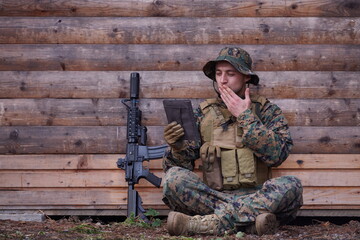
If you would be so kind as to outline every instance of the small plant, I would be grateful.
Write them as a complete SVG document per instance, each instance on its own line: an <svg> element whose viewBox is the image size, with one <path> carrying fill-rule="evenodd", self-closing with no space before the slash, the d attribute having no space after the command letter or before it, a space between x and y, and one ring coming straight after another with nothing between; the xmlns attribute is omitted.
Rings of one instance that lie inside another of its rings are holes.
<svg viewBox="0 0 360 240"><path fill-rule="evenodd" d="M140 216L136 216L136 218L134 213L131 213L131 214L124 222L125 225L136 226L147 228L155 228L161 226L161 220L155 217L159 215L159 214L156 210L152 209L150 209L144 214L147 218L148 216L149 221L142 220Z"/></svg>
<svg viewBox="0 0 360 240"><path fill-rule="evenodd" d="M162 223L161 219L155 217L159 216L159 212L157 212L157 211L153 209L149 209L144 215L148 217L151 223L151 226L154 227L160 227Z"/></svg>
<svg viewBox="0 0 360 240"><path fill-rule="evenodd" d="M15 235L19 237L23 237L24 235L21 231L17 231L16 230Z"/></svg>
<svg viewBox="0 0 360 240"><path fill-rule="evenodd" d="M46 235L46 232L43 231L39 231L37 234L38 236L41 235Z"/></svg>

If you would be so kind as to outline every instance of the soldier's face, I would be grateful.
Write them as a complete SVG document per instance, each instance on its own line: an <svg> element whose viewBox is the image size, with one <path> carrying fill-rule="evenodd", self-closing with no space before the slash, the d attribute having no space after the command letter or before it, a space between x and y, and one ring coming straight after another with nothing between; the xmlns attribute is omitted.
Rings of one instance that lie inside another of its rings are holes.
<svg viewBox="0 0 360 240"><path fill-rule="evenodd" d="M246 87L246 83L250 80L250 76L246 75L243 74L239 72L229 63L225 61L221 61L216 64L215 69L215 76L217 84L220 84L228 86L231 89L237 94L243 98L244 94Z"/></svg>

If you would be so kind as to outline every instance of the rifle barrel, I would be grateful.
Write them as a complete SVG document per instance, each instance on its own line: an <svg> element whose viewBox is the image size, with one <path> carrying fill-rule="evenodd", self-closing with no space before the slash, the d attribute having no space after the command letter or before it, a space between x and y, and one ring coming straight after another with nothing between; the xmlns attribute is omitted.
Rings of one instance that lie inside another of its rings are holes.
<svg viewBox="0 0 360 240"><path fill-rule="evenodd" d="M132 72L130 76L130 99L138 99L139 97L139 92L140 78L140 74L136 72Z"/></svg>

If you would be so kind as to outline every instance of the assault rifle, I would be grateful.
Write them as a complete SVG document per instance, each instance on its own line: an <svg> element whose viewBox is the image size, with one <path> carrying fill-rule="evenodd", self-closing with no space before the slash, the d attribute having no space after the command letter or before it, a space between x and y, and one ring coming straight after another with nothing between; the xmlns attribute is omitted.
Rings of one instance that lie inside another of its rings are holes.
<svg viewBox="0 0 360 240"><path fill-rule="evenodd" d="M142 200L139 194L134 187L138 183L140 178L144 178L157 187L160 187L161 179L155 175L149 172L149 169L143 167L143 161L160 158L164 155L165 149L169 146L165 145L150 147L146 146L147 138L147 129L145 126L141 126L141 117L142 113L138 106L139 100L139 93L140 75L136 71L130 74L130 99L123 99L121 102L126 106L127 112L127 139L126 154L125 158L119 158L117 163L118 168L125 170L125 179L128 183L127 215L127 217L130 217L132 212L136 216L140 216L143 220L148 221L147 217L144 215L145 210L142 206ZM130 105L126 104L130 101Z"/></svg>

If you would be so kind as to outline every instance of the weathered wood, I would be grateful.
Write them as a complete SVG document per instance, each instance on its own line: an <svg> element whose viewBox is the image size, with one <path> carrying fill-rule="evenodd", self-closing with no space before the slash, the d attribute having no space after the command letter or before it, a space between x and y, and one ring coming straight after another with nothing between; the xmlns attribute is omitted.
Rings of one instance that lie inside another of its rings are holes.
<svg viewBox="0 0 360 240"><path fill-rule="evenodd" d="M276 169L272 169L272 177L276 177L290 175L296 176L300 179L303 186L309 186L316 187L320 186L333 187L360 187L360 169L354 170L349 169L345 170L340 170L336 169L332 170L318 170L320 169L312 170L303 170L299 171L298 169L294 170ZM357 192L357 198L360 199L360 194Z"/></svg>
<svg viewBox="0 0 360 240"><path fill-rule="evenodd" d="M10 0L1 0L0 15L5 16L105 16L122 16L126 17L139 16L145 17L160 16L170 16L179 17L183 16L192 17L230 17L261 16L265 17L272 16L360 16L360 4L355 0L324 0L320 1L306 0L300 1L296 0L284 1L286 0L268 1L254 1L250 0L236 1L227 0L220 3L216 0L189 1L185 0L171 1L173 0L147 0L131 1L115 0L109 1L95 0L84 2L80 0L61 0L53 1L47 0L43 1L29 0L14 1Z"/></svg>
<svg viewBox="0 0 360 240"><path fill-rule="evenodd" d="M345 154L359 153L360 149L360 127L290 127L290 129L294 143L292 153L300 153L304 154L319 153L347 153Z"/></svg>
<svg viewBox="0 0 360 240"><path fill-rule="evenodd" d="M88 71L0 71L0 98L120 98L129 97L129 84L130 72L126 71ZM360 72L304 72L300 71L292 72L263 72L257 72L260 78L260 87L251 87L252 92L268 97L269 99L282 98L360 98ZM140 98L210 98L215 96L211 81L200 71L139 71L141 77L140 86Z"/></svg>
<svg viewBox="0 0 360 240"><path fill-rule="evenodd" d="M130 71L104 71L100 72L96 71L37 71L0 71L0 85L5 87L0 88L0 97L7 98L106 98L120 98L129 97ZM192 97L207 98L215 96L211 81L202 72L188 71L183 72L175 71L139 71L141 79L140 84L140 98L179 98ZM357 72L354 72L355 76L349 75L350 81L357 85ZM328 76L324 76L324 81L327 82ZM191 83L192 88L188 88Z"/></svg>
<svg viewBox="0 0 360 240"><path fill-rule="evenodd" d="M259 76L261 80L258 89L258 93L269 98L314 98L312 99L321 98L358 98L359 95L360 83L358 76L359 72L307 72L298 71L294 72L258 72Z"/></svg>
<svg viewBox="0 0 360 240"><path fill-rule="evenodd" d="M360 208L359 202L360 198L360 187L305 187L303 196L305 205L318 205L316 206L323 205L332 206L341 205L343 209L346 209L346 205L358 205L358 208ZM330 175L335 178L335 175ZM354 179L349 179L350 182ZM339 177L342 179L345 177Z"/></svg>
<svg viewBox="0 0 360 240"><path fill-rule="evenodd" d="M88 71L117 70L137 71L144 70L174 70L178 71L195 70L200 70L208 60L214 59L223 46L219 45L159 45L155 44L145 45L138 44L130 45L115 45L111 44L101 45L92 44L86 45L78 45L74 44L64 45L34 44L23 45L5 44L0 46L0 71L17 70L29 70L33 71L38 70ZM360 49L359 45L239 45L250 53L254 60L254 70L262 71L360 71Z"/></svg>
<svg viewBox="0 0 360 240"><path fill-rule="evenodd" d="M72 100L40 99L36 100L28 99L0 99L0 109L4 109L0 116L0 125L48 125L67 126L71 125L76 126L92 126L100 125L104 126L108 125L123 126L127 124L127 114L126 107L120 101L120 99L90 99ZM161 100L143 99L139 105L143 113L143 124L150 125L165 125L166 121L165 113Z"/></svg>
<svg viewBox="0 0 360 240"><path fill-rule="evenodd" d="M310 209L307 207L303 207L297 214L298 217L349 217L360 217L360 213L359 209L353 208L352 207L354 206L348 206L350 205L344 206L336 206L337 208L336 209L331 206L324 206L328 209L324 209L323 206L322 206L315 205L315 209Z"/></svg>
<svg viewBox="0 0 360 240"><path fill-rule="evenodd" d="M68 188L77 187L82 188L99 187L103 188L110 187L119 188L121 187L126 189L128 185L125 179L125 171L118 169L114 170L95 170L91 171L87 170L73 170L51 171L27 171L23 172L17 171L1 171L0 178L0 188L25 188L29 187L50 188ZM143 179L140 179L139 183L143 187L155 188L151 183ZM153 170L152 173L159 177L163 177L164 174L162 170Z"/></svg>
<svg viewBox="0 0 360 240"><path fill-rule="evenodd" d="M126 127L107 126L99 127L93 127L89 126L85 127L59 127L55 126L45 127L41 127L37 126L33 127L20 126L18 127L0 127L0 136L5 137L0 140L0 153L36 154L37 153L121 153L125 153L125 147L127 142L126 137ZM148 126L148 145L151 146L164 144L163 135L163 127L156 127Z"/></svg>
<svg viewBox="0 0 360 240"><path fill-rule="evenodd" d="M25 126L7 127L5 126L0 128L0 154L32 154L55 153L64 153L68 154L73 153L124 153L126 144L126 126L104 126L100 127L94 126L74 126L70 127L52 126ZM354 126L350 127L342 126L334 127L290 127L294 144L292 151L295 154L305 154L316 153L323 154L327 153L352 154L356 154L360 153L360 126ZM164 144L163 135L163 126L148 126L148 145L152 146Z"/></svg>
<svg viewBox="0 0 360 240"><path fill-rule="evenodd" d="M290 154L287 160L280 165L277 169L297 169L297 171L301 171L304 169L356 169L360 170L360 155L356 154Z"/></svg>
<svg viewBox="0 0 360 240"><path fill-rule="evenodd" d="M124 126L127 124L127 112L125 106L117 99L46 99L0 99L0 125L5 126L37 126L41 125L68 126L109 126L107 125ZM310 99L306 100L300 99L276 99L272 102L280 106L291 126L360 126L360 99ZM143 113L143 119L142 123L145 125L167 125L167 120L161 99L142 99L139 106ZM197 108L199 104L203 99L192 99L193 107Z"/></svg>
<svg viewBox="0 0 360 240"><path fill-rule="evenodd" d="M2 194L0 194L0 206L6 205L17 206L24 206L28 207L36 205L39 206L52 206L55 208L60 205L64 207L75 206L75 207L86 206L90 209L95 207L100 208L116 208L120 205L126 208L127 200L127 188L92 188L61 188L57 189L53 188L37 188L11 190L1 189ZM160 206L165 204L162 203L162 188L144 188L138 187L137 190L141 195L144 205L156 205Z"/></svg>
<svg viewBox="0 0 360 240"><path fill-rule="evenodd" d="M3 170L111 170L118 169L115 163L118 158L123 158L125 154L84 154L80 155L64 154L48 154L44 155L34 154L25 154L21 155L0 155L0 169ZM290 154L287 160L280 165L277 169L280 171L283 169L296 169L299 171L309 169L360 169L360 154ZM162 170L162 158L149 161L143 161L144 166L152 170ZM198 169L201 160L197 160L195 167Z"/></svg>
<svg viewBox="0 0 360 240"><path fill-rule="evenodd" d="M126 156L123 154L86 154L82 155L62 154L49 154L45 155L29 154L25 154L21 155L0 155L0 169L3 170L95 170L116 169L121 170L117 168L116 163L117 159ZM143 166L147 166L153 170L154 169L161 170L161 159L156 160L145 161Z"/></svg>
<svg viewBox="0 0 360 240"><path fill-rule="evenodd" d="M277 104L283 111L288 121L290 126L360 126L360 101L353 99L329 99L325 100L321 99L312 100L292 99L277 99L272 102Z"/></svg>
<svg viewBox="0 0 360 240"><path fill-rule="evenodd" d="M37 207L40 209L101 209L109 209L126 208L127 194L127 188L61 188L57 189L51 188L33 188L15 189L1 189L0 200L0 206L4 209L14 208L29 209ZM359 200L360 187L320 187L305 187L303 195L305 208L310 208L315 206L318 208L324 207L329 208L336 206L343 208L360 209ZM142 198L144 206L153 205L159 208L167 208L162 201L162 188L145 188L139 187L137 188Z"/></svg>
<svg viewBox="0 0 360 240"><path fill-rule="evenodd" d="M0 17L0 28L2 32L0 36L0 43L13 44L138 44L232 44L238 42L245 44L360 44L360 38L356 37L360 31L359 18L283 18L206 18L146 18L142 17L132 18L92 18L56 17L46 18L40 17L36 18L30 17L24 18Z"/></svg>
<svg viewBox="0 0 360 240"><path fill-rule="evenodd" d="M0 188L15 188L38 187L58 188L71 187L127 187L127 183L125 181L125 172L120 170L100 170L88 171L74 170L52 171L51 173L48 171L27 171L23 172L15 171L1 171L0 180ZM300 170L272 169L272 177L286 176L289 175L297 176L301 181L303 186L307 186L316 187L320 186L325 187L360 187L360 170L347 169L343 170L334 169L330 170L323 170L319 169L313 170ZM153 187L153 185L144 179L140 179L140 183L142 187ZM162 170L153 170L152 173L159 177L163 177L164 174Z"/></svg>

